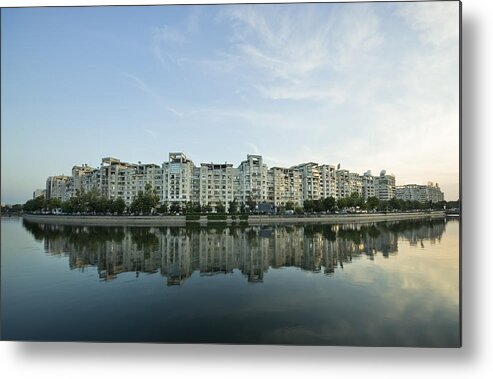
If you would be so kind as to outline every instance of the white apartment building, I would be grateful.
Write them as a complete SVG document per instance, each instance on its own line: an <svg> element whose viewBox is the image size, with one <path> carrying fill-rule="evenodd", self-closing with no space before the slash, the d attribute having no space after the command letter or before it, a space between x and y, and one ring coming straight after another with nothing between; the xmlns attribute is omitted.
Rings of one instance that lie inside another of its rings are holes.
<svg viewBox="0 0 493 379"><path fill-rule="evenodd" d="M129 206L140 191L144 191L147 183L159 194L161 203L178 203L182 206L189 202L199 202L202 206L210 205L214 208L221 202L227 209L231 201L246 204L251 200L257 203L269 203L279 207L291 202L296 206L302 206L305 200L317 200L333 196L337 199L348 197L355 192L367 199L374 196L381 200L389 200L395 197L400 199L437 202L443 200L444 196L438 185L430 182L426 185L412 184L396 187L395 176L386 174L385 170L381 171L379 176L373 176L370 170L361 175L327 164L322 165L312 162L305 163L288 168L278 167L267 168L261 155L247 155L247 159L236 168L227 163L203 163L198 167L184 154L180 152L169 153L168 161L159 166L155 164L127 163L111 157L102 158L101 167L95 168L86 165L72 167L72 176L57 175L49 177L46 182L46 198L57 198L65 202L79 191L87 192L94 188L98 189L104 197L111 199L122 198ZM42 193L38 190L34 195Z"/></svg>
<svg viewBox="0 0 493 379"><path fill-rule="evenodd" d="M262 156L258 155L247 155L247 159L240 164L238 168L239 194L238 198L240 203L246 203L250 200L254 201L257 203L264 203L268 201L268 186L267 181L268 171L267 167L263 162Z"/></svg>
<svg viewBox="0 0 493 379"><path fill-rule="evenodd" d="M308 162L292 167L300 172L302 177L302 184L303 200L318 200L321 198L320 185L320 172L318 164L313 162Z"/></svg>
<svg viewBox="0 0 493 379"><path fill-rule="evenodd" d="M422 203L426 203L431 201L433 203L439 202L444 200L444 194L440 189L438 183L430 182L425 185L409 184L405 185L396 187L396 198L399 199L409 201L418 201Z"/></svg>
<svg viewBox="0 0 493 379"><path fill-rule="evenodd" d="M302 206L303 190L303 181L302 174L298 169L288 168L274 167L268 170L269 194L268 201L276 206L284 206L289 202L293 203L296 206Z"/></svg>
<svg viewBox="0 0 493 379"><path fill-rule="evenodd" d="M361 183L362 195L366 201L369 197L376 197L376 178L372 175L370 169L361 176Z"/></svg>
<svg viewBox="0 0 493 379"><path fill-rule="evenodd" d="M340 199L345 197L349 197L351 194L351 186L349 174L349 171L345 169L338 169L336 172L336 194L335 198Z"/></svg>
<svg viewBox="0 0 493 379"><path fill-rule="evenodd" d="M61 175L56 176L51 176L47 178L46 185L46 199L56 198L62 201L68 200L71 196L72 192L72 177Z"/></svg>
<svg viewBox="0 0 493 379"><path fill-rule="evenodd" d="M220 204L224 205L227 211L229 207L229 203L235 200L235 196L238 192L238 169L234 168L232 164L224 163L225 164L206 163L202 163L199 170L199 200L201 205L211 205L215 209L219 203Z"/></svg>
<svg viewBox="0 0 493 379"><path fill-rule="evenodd" d="M319 165L320 179L320 197L323 198L333 197L336 198L337 194L337 184L336 167L332 165Z"/></svg>
<svg viewBox="0 0 493 379"><path fill-rule="evenodd" d="M190 201L197 201L198 199L192 198L193 189L194 165L192 161L186 157L186 155L180 152L170 153L168 162L164 162L162 166L163 183L161 195L161 202L178 203L183 206Z"/></svg>
<svg viewBox="0 0 493 379"><path fill-rule="evenodd" d="M393 174L387 175L385 170L381 170L380 175L376 179L376 195L379 200L387 201L395 197L395 191L396 187L395 182L395 177Z"/></svg>

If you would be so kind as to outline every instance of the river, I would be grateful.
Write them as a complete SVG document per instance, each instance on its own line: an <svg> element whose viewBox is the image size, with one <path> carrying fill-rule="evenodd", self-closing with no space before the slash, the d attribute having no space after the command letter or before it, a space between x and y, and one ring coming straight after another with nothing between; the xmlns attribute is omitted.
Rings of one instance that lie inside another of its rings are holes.
<svg viewBox="0 0 493 379"><path fill-rule="evenodd" d="M3 340L151 342L323 345L460 347L459 244L459 220L447 219L381 222L364 224L237 226L150 227L53 225L28 222L19 218L1 218L1 332Z"/></svg>

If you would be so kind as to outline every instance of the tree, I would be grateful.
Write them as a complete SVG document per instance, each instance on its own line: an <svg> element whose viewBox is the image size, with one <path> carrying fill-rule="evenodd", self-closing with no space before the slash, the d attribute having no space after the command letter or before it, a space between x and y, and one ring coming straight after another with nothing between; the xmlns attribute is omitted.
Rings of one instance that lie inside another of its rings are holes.
<svg viewBox="0 0 493 379"><path fill-rule="evenodd" d="M62 204L61 200L57 198L49 198L45 203L46 205L44 206L50 210L52 210L60 208Z"/></svg>
<svg viewBox="0 0 493 379"><path fill-rule="evenodd" d="M314 206L313 201L311 200L305 200L303 203L303 207L305 212L313 212Z"/></svg>
<svg viewBox="0 0 493 379"><path fill-rule="evenodd" d="M367 208L370 210L374 210L378 208L379 206L380 201L379 200L377 197L373 196L374 197L369 197L366 202Z"/></svg>
<svg viewBox="0 0 493 379"><path fill-rule="evenodd" d="M223 213L225 212L225 208L224 204L220 201L219 200L216 204L216 209L217 213Z"/></svg>
<svg viewBox="0 0 493 379"><path fill-rule="evenodd" d="M137 196L132 203L130 207L133 212L140 212L146 214L150 214L159 202L159 197L155 189L153 189L150 183L146 183L144 191L139 191Z"/></svg>
<svg viewBox="0 0 493 379"><path fill-rule="evenodd" d="M331 196L324 199L323 198L322 204L323 202L323 209L326 211L330 211L331 213L334 209L336 204L336 202L335 198Z"/></svg>
<svg viewBox="0 0 493 379"><path fill-rule="evenodd" d="M157 208L157 212L161 214L164 214L168 213L168 203L165 202L163 203Z"/></svg>
<svg viewBox="0 0 493 379"><path fill-rule="evenodd" d="M121 197L118 197L113 203L111 209L112 212L114 213L121 214L125 211L126 207L126 205L124 201Z"/></svg>
<svg viewBox="0 0 493 379"><path fill-rule="evenodd" d="M256 208L257 203L256 202L253 198L249 196L247 200L246 204L248 207L250 212L254 211Z"/></svg>
<svg viewBox="0 0 493 379"><path fill-rule="evenodd" d="M347 207L348 207L348 198L341 198L337 200L337 207L341 210Z"/></svg>
<svg viewBox="0 0 493 379"><path fill-rule="evenodd" d="M181 207L179 203L177 202L172 202L170 206L170 212L173 213L177 213L181 211Z"/></svg>
<svg viewBox="0 0 493 379"><path fill-rule="evenodd" d="M287 202L286 202L285 206L285 210L294 210L294 208L295 206L293 202L289 201Z"/></svg>
<svg viewBox="0 0 493 379"><path fill-rule="evenodd" d="M29 200L25 203L23 207L24 211L30 213L34 212L39 211L46 207L46 199L42 196L37 197L37 198Z"/></svg>
<svg viewBox="0 0 493 379"><path fill-rule="evenodd" d="M238 202L237 204L236 199L232 200L234 201L229 202L229 212L230 214L234 214L238 212Z"/></svg>

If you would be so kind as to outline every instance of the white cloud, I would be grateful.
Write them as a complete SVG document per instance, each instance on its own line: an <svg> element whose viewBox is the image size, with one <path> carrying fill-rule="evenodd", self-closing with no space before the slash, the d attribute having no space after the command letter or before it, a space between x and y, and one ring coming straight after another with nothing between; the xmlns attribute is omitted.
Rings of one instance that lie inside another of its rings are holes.
<svg viewBox="0 0 493 379"><path fill-rule="evenodd" d="M456 44L459 37L459 2L452 2L445 1L441 2L420 2L403 4L400 8L400 13L409 25L420 33L422 41L438 46L448 43Z"/></svg>
<svg viewBox="0 0 493 379"><path fill-rule="evenodd" d="M228 21L233 25L232 48L226 57L251 79L253 87L259 90L262 96L273 99L331 99L341 103L345 98L343 88L332 78L341 71L348 71L356 66L363 65L367 62L368 54L382 43L383 37L379 30L379 22L371 7L363 4L357 7L336 8L332 6L318 7L276 7L262 8L251 6L233 7L222 13L219 19Z"/></svg>

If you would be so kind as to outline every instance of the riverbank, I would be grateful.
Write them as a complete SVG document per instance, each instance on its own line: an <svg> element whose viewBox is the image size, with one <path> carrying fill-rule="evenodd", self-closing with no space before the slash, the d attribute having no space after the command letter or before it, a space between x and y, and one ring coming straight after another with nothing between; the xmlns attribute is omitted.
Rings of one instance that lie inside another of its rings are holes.
<svg viewBox="0 0 493 379"><path fill-rule="evenodd" d="M237 224L246 225L307 224L316 224L325 223L332 224L355 223L361 223L418 219L423 219L442 218L446 216L445 212L441 211L433 212L386 213L356 214L303 215L249 215L248 220L233 219L229 214L225 220L208 220L205 215L196 220L186 220L186 216L117 216L43 215L26 214L22 216L26 221L39 223L69 225L115 226L185 226L188 224L195 224L204 225L220 223L221 224L233 225Z"/></svg>

